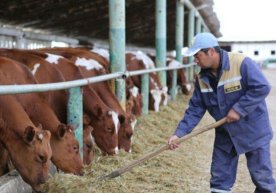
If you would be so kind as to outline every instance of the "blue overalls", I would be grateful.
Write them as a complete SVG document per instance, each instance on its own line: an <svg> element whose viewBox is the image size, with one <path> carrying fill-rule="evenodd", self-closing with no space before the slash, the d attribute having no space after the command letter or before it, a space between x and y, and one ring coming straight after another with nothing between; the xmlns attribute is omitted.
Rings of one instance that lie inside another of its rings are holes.
<svg viewBox="0 0 276 193"><path fill-rule="evenodd" d="M210 184L212 192L223 193L231 193L231 189L235 181L239 155L245 153L248 167L252 180L256 187L255 193L276 193L276 183L272 176L272 166L270 156L270 141L273 135L268 115L265 99L271 89L269 84L256 63L249 58L237 53L228 53L222 50L220 54L221 62L217 80L211 77L211 72L205 69L201 71L195 83L195 89L192 97L189 102L189 106L185 113L185 115L176 128L175 135L181 137L191 132L193 128L197 125L207 110L214 119L218 120L226 116L231 108L240 114L240 120L232 123L227 123L216 129L211 169L211 177Z"/></svg>

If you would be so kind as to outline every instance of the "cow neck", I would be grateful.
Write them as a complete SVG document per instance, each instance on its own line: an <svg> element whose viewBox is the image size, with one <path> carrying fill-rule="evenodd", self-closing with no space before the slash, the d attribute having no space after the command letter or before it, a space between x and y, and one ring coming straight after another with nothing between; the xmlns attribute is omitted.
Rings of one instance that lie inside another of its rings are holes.
<svg viewBox="0 0 276 193"><path fill-rule="evenodd" d="M18 136L23 136L24 134L25 128L28 126L34 126L29 117L26 113L21 104L17 101L15 97L11 95L1 95L0 98L0 103L1 109L0 107L1 118L0 125L1 123L0 130L0 136L2 141L5 136L6 136L13 133L17 135Z"/></svg>
<svg viewBox="0 0 276 193"><path fill-rule="evenodd" d="M83 95L84 109L85 113L89 114L91 116L98 119L98 114L96 110L97 108L95 107L98 107L102 109L104 113L110 110L102 100L93 89L88 86L85 86L83 89Z"/></svg>

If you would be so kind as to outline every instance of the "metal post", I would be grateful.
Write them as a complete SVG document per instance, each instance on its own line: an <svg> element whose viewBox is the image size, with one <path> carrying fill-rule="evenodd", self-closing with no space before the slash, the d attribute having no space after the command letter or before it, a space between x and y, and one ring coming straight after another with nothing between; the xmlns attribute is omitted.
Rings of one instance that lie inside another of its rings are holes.
<svg viewBox="0 0 276 193"><path fill-rule="evenodd" d="M83 156L83 103L82 92L80 87L69 88L69 97L67 107L67 112L68 112L67 116L67 120L68 124L72 125L74 129L75 134L80 146L80 151L81 159Z"/></svg>
<svg viewBox="0 0 276 193"><path fill-rule="evenodd" d="M155 60L157 68L158 67L165 67L166 65L166 0L156 0L156 62ZM161 83L164 86L166 86L166 72L163 71L158 73Z"/></svg>
<svg viewBox="0 0 276 193"><path fill-rule="evenodd" d="M202 24L201 26L201 20L199 16L199 13L198 16L196 18L196 34L201 33L201 28ZM194 71L195 73L199 73L200 71L200 67L196 65L195 67L194 65Z"/></svg>
<svg viewBox="0 0 276 193"><path fill-rule="evenodd" d="M189 12L189 16L188 16L189 21L188 26L189 24L188 31L188 44L190 44L191 43L195 33L194 34L195 22L195 11L194 9L190 9ZM193 77L193 68L191 68L193 67L189 68L188 73L189 71L188 76L188 80L191 81L192 81ZM193 62L193 57L189 57L189 63Z"/></svg>
<svg viewBox="0 0 276 193"><path fill-rule="evenodd" d="M182 3L178 0L176 0L176 49L176 60L180 62L182 65L183 61L182 61L183 59L182 54L184 30L184 4ZM171 94L172 100L174 100L176 99L177 87L176 89L177 83L177 70L173 70L173 76Z"/></svg>
<svg viewBox="0 0 276 193"><path fill-rule="evenodd" d="M141 89L143 100L142 113L144 114L148 114L149 110L148 111L149 107L149 74L143 74L142 77L142 82Z"/></svg>
<svg viewBox="0 0 276 193"><path fill-rule="evenodd" d="M109 15L110 23L109 27L110 27L109 33L110 49L110 55L111 73L116 72L124 72L126 68L125 61L125 0L109 0ZM123 109L125 109L126 94L125 89L125 80L121 78L117 78L119 79L116 79L116 85L115 92L116 90L116 95Z"/></svg>
<svg viewBox="0 0 276 193"><path fill-rule="evenodd" d="M16 36L17 48L20 49L25 49L26 47L26 42L24 36L24 34L22 33L18 36Z"/></svg>
<svg viewBox="0 0 276 193"><path fill-rule="evenodd" d="M201 26L201 21L200 17L196 17L196 34L200 33L201 32L201 28L202 24Z"/></svg>

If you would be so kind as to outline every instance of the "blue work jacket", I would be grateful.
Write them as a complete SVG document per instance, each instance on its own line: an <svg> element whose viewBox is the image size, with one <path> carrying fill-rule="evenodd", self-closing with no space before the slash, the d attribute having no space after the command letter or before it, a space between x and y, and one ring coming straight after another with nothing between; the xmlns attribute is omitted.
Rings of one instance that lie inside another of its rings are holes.
<svg viewBox="0 0 276 193"><path fill-rule="evenodd" d="M228 52L222 50L220 54L221 66L219 74L219 80L217 86L216 93L212 88L208 77L201 70L195 82L195 89L191 98L187 109L183 118L179 123L175 131L175 135L181 137L191 132L193 129L199 122L207 110L209 113L216 121L226 116L231 108L240 114L240 120L232 123L227 123L217 128L215 132L215 146L230 153L234 147L238 154L246 153L268 143L272 139L273 135L269 119L265 98L269 93L271 88L257 63L241 54Z"/></svg>

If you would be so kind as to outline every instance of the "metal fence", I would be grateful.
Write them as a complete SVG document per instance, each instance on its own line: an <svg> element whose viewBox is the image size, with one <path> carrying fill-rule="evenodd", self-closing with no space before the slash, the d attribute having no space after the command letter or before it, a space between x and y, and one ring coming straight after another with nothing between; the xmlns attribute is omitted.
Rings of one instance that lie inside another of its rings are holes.
<svg viewBox="0 0 276 193"><path fill-rule="evenodd" d="M68 103L67 107L68 111L67 119L69 124L73 125L76 128L75 133L80 145L80 149L82 150L83 143L82 138L83 121L82 118L83 114L82 107L82 99L81 86L85 86L89 84L109 80L119 78L124 79L129 76L142 75L142 85L149 85L149 78L148 74L154 72L183 69L186 68L193 68L195 64L191 62L190 64L177 66L178 67L166 67L151 69L132 71L118 72L99 76L71 81L62 82L58 83L38 84L14 85L0 85L0 95L7 94L17 94L37 92L44 92L56 90L69 89L69 94ZM142 88L141 91L143 96L143 100L149 96L149 91L147 86L147 89ZM148 103L143 103L143 109L148 109Z"/></svg>

